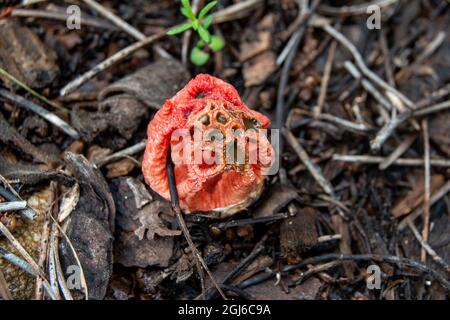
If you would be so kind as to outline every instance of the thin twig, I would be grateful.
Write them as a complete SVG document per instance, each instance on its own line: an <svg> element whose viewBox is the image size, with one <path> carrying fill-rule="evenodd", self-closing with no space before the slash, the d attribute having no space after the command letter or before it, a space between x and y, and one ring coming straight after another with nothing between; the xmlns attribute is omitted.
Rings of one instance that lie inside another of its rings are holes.
<svg viewBox="0 0 450 320"><path fill-rule="evenodd" d="M353 63L349 61L345 61L344 66L353 77L357 80L361 82L361 84L368 93L388 111L392 110L392 105L373 84L368 80L362 77L362 75Z"/></svg>
<svg viewBox="0 0 450 320"><path fill-rule="evenodd" d="M66 113L70 112L67 108L63 107L60 105L51 101L42 95L32 89L24 83L16 78L1 67L0 68L0 76L4 76L3 77L8 79L28 92L40 100L49 105Z"/></svg>
<svg viewBox="0 0 450 320"><path fill-rule="evenodd" d="M69 18L69 14L65 12L51 12L46 10L30 9L16 9L12 12L11 16L15 17L28 18L37 18L55 20L66 22ZM94 18L86 17L86 14L82 14L80 18L80 24L83 26L87 26L104 29L111 30L117 29L112 25Z"/></svg>
<svg viewBox="0 0 450 320"><path fill-rule="evenodd" d="M125 58L131 54L148 45L164 37L169 29L168 29L148 37L144 39L124 48L103 61L85 73L70 82L60 90L60 95L63 96L73 91L86 82L94 77L99 73L103 71Z"/></svg>
<svg viewBox="0 0 450 320"><path fill-rule="evenodd" d="M438 201L442 198L448 193L450 192L450 181L447 181L444 185L431 196L430 201L430 206L432 206ZM400 222L398 226L398 230L402 231L407 225L408 221L413 221L420 216L423 215L423 207L418 207L414 212L410 214Z"/></svg>
<svg viewBox="0 0 450 320"><path fill-rule="evenodd" d="M98 64L93 68L78 77L70 82L60 90L60 96L64 96L72 92L86 82L93 78L98 74L127 57L131 54L164 37L170 29L171 29L175 26L172 26L156 34L145 38L126 47L106 59ZM220 23L228 20L231 11L227 9L232 9L233 15L237 9L241 9L243 4L248 8L252 8L263 0L251 0L239 4L235 6L231 6L226 9L219 11L214 14L213 24ZM248 14L248 12L243 12L244 16Z"/></svg>
<svg viewBox="0 0 450 320"><path fill-rule="evenodd" d="M436 263L440 265L448 272L450 272L450 266L436 253L434 249L432 249L430 245L422 238L419 232L411 220L407 220L407 224L418 241L421 245L424 250L429 254Z"/></svg>
<svg viewBox="0 0 450 320"><path fill-rule="evenodd" d="M423 215L423 222L422 237L425 242L428 242L429 231L430 215L430 170L431 172L430 163L430 147L428 127L428 123L427 119L423 119L422 122L423 135L424 145L424 170L425 174L424 185L424 195L423 208L424 206ZM421 261L426 263L426 252L425 248L422 248L421 255Z"/></svg>
<svg viewBox="0 0 450 320"><path fill-rule="evenodd" d="M405 140L400 143L397 147L384 161L379 164L379 169L381 170L385 170L402 155L407 151L414 142L416 139L417 135L415 134L411 134L407 136Z"/></svg>
<svg viewBox="0 0 450 320"><path fill-rule="evenodd" d="M8 202L0 203L0 212L13 211L19 210L23 210L27 208L27 202L25 201L11 201L13 202Z"/></svg>
<svg viewBox="0 0 450 320"><path fill-rule="evenodd" d="M417 261L397 256L386 256L371 254L352 255L348 254L331 253L303 260L300 264L283 267L282 273L286 273L304 267L311 264L312 265L320 263L324 263L330 261L363 261L386 262L397 266L400 268L407 267L415 269L431 276L440 282L441 285L448 291L450 291L450 283L446 277L422 263ZM248 286L257 284L267 280L275 276L275 272L261 274L247 280L239 284L238 287L242 289L248 287Z"/></svg>
<svg viewBox="0 0 450 320"><path fill-rule="evenodd" d="M4 186L4 188L0 183L0 195L8 201L24 201L20 196L2 175L0 173L0 182L2 182ZM27 207L19 212L29 220L33 220L37 217L37 213L31 208Z"/></svg>
<svg viewBox="0 0 450 320"><path fill-rule="evenodd" d="M318 117L321 113L325 103L328 86L335 56L337 45L337 41L332 41L324 69L323 76L321 80L321 85L317 105L313 110L314 117Z"/></svg>
<svg viewBox="0 0 450 320"><path fill-rule="evenodd" d="M76 140L80 138L79 133L65 121L53 113L52 113L40 106L31 101L28 100L19 95L10 92L4 89L0 88L0 96L1 96L13 102L18 106L24 108L33 112L37 114L49 122L57 127L71 137Z"/></svg>
<svg viewBox="0 0 450 320"><path fill-rule="evenodd" d="M200 276L202 283L202 289L203 295L205 292L204 280L202 280L202 270L201 268L202 266L210 278L211 281L224 300L228 300L212 274L193 241L184 219L180 208L179 201L174 172L174 166L170 155L171 153L169 149L167 160L167 167L166 167L169 186L169 189L172 207L176 215L179 224L191 250L194 256L194 260L196 261L197 267L199 270Z"/></svg>
<svg viewBox="0 0 450 320"><path fill-rule="evenodd" d="M379 164L386 161L386 157L366 155L348 155L334 154L332 157L333 160L338 161L354 163ZM392 162L393 165L410 166L424 166L424 159L418 158L398 158ZM444 159L430 159L430 165L438 167L450 167L450 160Z"/></svg>
<svg viewBox="0 0 450 320"><path fill-rule="evenodd" d="M326 194L334 196L333 188L330 182L325 178L321 172L320 168L310 160L309 156L307 153L297 140L290 130L283 128L282 133L285 137L290 146L292 147L300 159L316 181Z"/></svg>
<svg viewBox="0 0 450 320"><path fill-rule="evenodd" d="M53 300L57 299L54 293L53 293L44 273L30 255L25 249L15 238L2 222L0 220L0 231L8 240L17 251L18 251L31 267L36 275L42 276L43 285L49 295Z"/></svg>
<svg viewBox="0 0 450 320"><path fill-rule="evenodd" d="M84 289L85 299L85 300L89 300L89 293L86 279L83 267L76 251L71 241L67 235L61 227L56 219L51 215L50 216L50 217L53 221L53 225L56 226L60 233L61 234L62 234L70 248L76 261L78 266L80 269L80 277L81 283Z"/></svg>
<svg viewBox="0 0 450 320"><path fill-rule="evenodd" d="M4 259L5 260L23 270L29 274L33 276L37 276L37 274L33 268L32 269L31 265L24 260L18 257L4 248L0 246L0 258Z"/></svg>
<svg viewBox="0 0 450 320"><path fill-rule="evenodd" d="M327 5L321 5L318 9L319 12L323 14L336 16L357 15L363 15L367 14L367 10L369 7L374 5L380 8L391 5L399 1L397 0L376 0L369 2L355 5L334 7Z"/></svg>
<svg viewBox="0 0 450 320"><path fill-rule="evenodd" d="M289 215L286 213L277 213L279 214L274 214L266 217L252 218L233 220L218 223L212 225L220 229L229 229L227 228L242 226L255 224L262 223L270 223L279 220L286 219Z"/></svg>
<svg viewBox="0 0 450 320"><path fill-rule="evenodd" d="M141 142L112 154L99 159L95 161L95 165L99 168L106 164L123 158L140 152L144 150L146 145L146 141L141 141Z"/></svg>
<svg viewBox="0 0 450 320"><path fill-rule="evenodd" d="M373 82L385 90L390 92L395 95L410 108L415 109L414 103L403 94L380 78L378 75L368 68L358 50L351 41L340 32L333 27L328 23L324 23L319 24L319 28L320 27L334 38L350 51L354 58L356 63L360 69L363 74Z"/></svg>
<svg viewBox="0 0 450 320"><path fill-rule="evenodd" d="M146 36L141 32L107 9L97 2L93 0L83 0L84 4L85 3L103 16L110 21L115 25L138 40L143 40Z"/></svg>
<svg viewBox="0 0 450 320"><path fill-rule="evenodd" d="M56 268L56 272L59 286L63 295L66 301L67 300L73 300L72 294L67 286L67 282L64 276L61 265L59 257L59 253L58 250L59 246L58 229L53 226L54 231L52 231L51 244L51 249L53 252Z"/></svg>

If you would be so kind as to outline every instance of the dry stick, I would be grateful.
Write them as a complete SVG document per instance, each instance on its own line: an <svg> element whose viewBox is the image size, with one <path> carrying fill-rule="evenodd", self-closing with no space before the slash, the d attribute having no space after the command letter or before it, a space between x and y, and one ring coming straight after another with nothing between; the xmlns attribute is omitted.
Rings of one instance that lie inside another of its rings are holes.
<svg viewBox="0 0 450 320"><path fill-rule="evenodd" d="M29 274L33 276L37 276L37 274L33 268L32 269L31 265L24 260L18 257L12 253L2 247L0 247L0 258L4 259L10 263L14 265L23 270Z"/></svg>
<svg viewBox="0 0 450 320"><path fill-rule="evenodd" d="M397 256L385 256L372 254L349 255L345 254L332 253L310 258L304 260L299 264L284 267L282 272L286 273L306 266L312 264L316 264L331 261L364 261L385 262L396 265L400 268L405 267L413 268L422 272L428 274L440 282L443 287L450 291L450 282L441 273L437 272L426 265L420 262L406 258L404 258ZM276 272L270 272L257 275L239 284L238 287L242 289L265 281L275 276Z"/></svg>
<svg viewBox="0 0 450 320"><path fill-rule="evenodd" d="M416 139L417 135L415 134L411 134L406 137L406 138L387 158L382 162L378 165L380 170L384 170L386 169L393 163L402 155L407 151L414 142Z"/></svg>
<svg viewBox="0 0 450 320"><path fill-rule="evenodd" d="M43 285L50 297L55 300L57 298L52 291L50 285L47 280L45 275L33 259L20 243L18 242L4 224L0 220L0 231L8 240L12 245L24 258L33 270L35 274L40 276L43 280Z"/></svg>
<svg viewBox="0 0 450 320"><path fill-rule="evenodd" d="M344 128L346 130L352 131L358 133L363 133L368 132L373 130L373 129L366 126L365 124L361 123L354 123L350 121L340 118L330 114L321 114L317 117L321 120L327 120L325 121L331 122L339 126Z"/></svg>
<svg viewBox="0 0 450 320"><path fill-rule="evenodd" d="M146 35L138 30L118 16L113 13L94 0L83 0L86 4L98 12L115 25L133 37L137 40L142 40L146 38ZM158 46L155 46L156 51L163 57L168 58L172 58L165 50Z"/></svg>
<svg viewBox="0 0 450 320"><path fill-rule="evenodd" d="M337 42L334 40L331 44L323 74L317 105L313 110L314 117L318 117L321 113L325 103L328 86L335 56L337 46Z"/></svg>
<svg viewBox="0 0 450 320"><path fill-rule="evenodd" d="M373 82L385 90L390 92L396 96L409 107L413 110L415 107L414 103L410 100L404 95L396 89L387 83L382 79L375 73L367 67L362 56L352 42L341 33L329 24L325 22L325 24L320 25L322 29L333 37L350 51L354 58L356 63L360 69L363 74Z"/></svg>
<svg viewBox="0 0 450 320"><path fill-rule="evenodd" d="M8 286L7 282L1 269L0 270L0 296L2 299L3 300L12 300L13 298Z"/></svg>
<svg viewBox="0 0 450 320"><path fill-rule="evenodd" d="M238 19L243 18L249 14L250 14L262 4L263 4L264 0L245 0L247 1L242 1L229 6L217 12L213 13L213 24L217 24L227 22Z"/></svg>
<svg viewBox="0 0 450 320"><path fill-rule="evenodd" d="M413 116L416 117L424 116L429 114L437 112L450 108L450 100L448 100L441 103L436 104L426 107L416 110L413 112Z"/></svg>
<svg viewBox="0 0 450 320"><path fill-rule="evenodd" d="M450 192L450 181L447 181L444 185L431 196L430 201L430 206L432 206L438 201L442 198L448 193ZM400 222L398 226L398 230L402 231L407 225L409 221L413 221L417 218L423 214L423 208L419 206L414 212L410 214Z"/></svg>
<svg viewBox="0 0 450 320"><path fill-rule="evenodd" d="M168 29L148 37L140 41L136 42L129 46L119 51L103 61L90 70L80 76L74 80L68 83L65 87L61 89L60 94L62 96L66 95L97 75L99 73L103 71L131 54L144 47L165 36L166 32L170 29Z"/></svg>
<svg viewBox="0 0 450 320"><path fill-rule="evenodd" d="M397 0L377 0L371 2L350 6L346 6L334 7L326 5L322 5L318 8L320 13L328 15L367 15L367 9L371 6L375 5L380 8L391 5L399 1Z"/></svg>
<svg viewBox="0 0 450 320"><path fill-rule="evenodd" d="M45 210L44 215L44 220L42 228L40 248L39 253L38 264L41 269L44 269L46 264L49 259L49 249L50 227L50 220L49 216L51 215L54 208L57 204L57 183L53 180L50 185L51 196L49 200L49 207ZM42 280L40 277L36 277L36 284L35 293L36 300L42 300L44 297L42 287ZM60 299L59 291L54 291L55 296Z"/></svg>
<svg viewBox="0 0 450 320"><path fill-rule="evenodd" d="M321 243L335 240L339 240L343 237L342 236L341 234L332 234L334 235L329 235L319 236L317 240L318 240L318 243Z"/></svg>
<svg viewBox="0 0 450 320"><path fill-rule="evenodd" d="M54 251L49 248L48 261L48 268L50 284L53 291L58 298L58 300L61 300L61 298L58 285L56 266Z"/></svg>
<svg viewBox="0 0 450 320"><path fill-rule="evenodd" d="M383 143L390 137L395 129L406 121L412 117L419 117L423 116L443 110L450 108L450 100L440 103L436 104L426 107L412 111L408 110L401 113L396 117L392 118L388 123L386 123L376 136L370 143L371 144L371 148L375 150L380 148Z"/></svg>
<svg viewBox="0 0 450 320"><path fill-rule="evenodd" d="M321 172L320 168L311 161L307 153L297 140L290 130L283 128L282 133L285 137L290 146L292 147L300 159L316 181L324 191L327 194L334 197L334 193L333 188L330 182L325 178Z"/></svg>
<svg viewBox="0 0 450 320"><path fill-rule="evenodd" d="M286 73L290 68L292 61L295 56L297 49L302 38L305 30L305 23L311 15L311 11L307 6L306 0L302 0L303 4L300 9L298 18L299 20L298 25L298 29L294 32L286 45L282 51L279 55L276 61L276 65L280 66L286 61L285 65L283 68L283 72ZM282 79L279 81L282 82Z"/></svg>
<svg viewBox="0 0 450 320"><path fill-rule="evenodd" d="M354 163L379 164L387 160L387 158L379 156L363 155L347 155L335 154L332 156L332 160L339 161ZM395 165L408 166L424 166L424 159L418 158L398 158L391 163ZM442 159L430 159L430 165L438 167L450 167L450 160Z"/></svg>
<svg viewBox="0 0 450 320"><path fill-rule="evenodd" d="M361 84L368 93L372 95L373 98L383 106L386 110L391 111L392 109L392 105L375 86L368 80L362 77L361 73L359 71L354 64L349 61L345 61L344 66L353 77L357 80L361 82ZM404 110L400 110L398 111L402 111Z"/></svg>
<svg viewBox="0 0 450 320"><path fill-rule="evenodd" d="M93 0L83 0L84 4L85 3L103 16L117 26L138 40L143 40L145 37L145 35L119 17L117 16L97 2Z"/></svg>
<svg viewBox="0 0 450 320"><path fill-rule="evenodd" d="M49 210L46 210L45 213L44 221L41 236L41 240L39 254L38 262L39 268L44 269L48 258L48 253L50 229L50 220L48 216L50 214ZM35 299L38 300L43 300L44 296L43 293L43 287L42 289L43 283L41 277L37 276L36 278ZM51 202L50 207L52 207L55 200L53 194ZM55 296L59 296L55 291Z"/></svg>
<svg viewBox="0 0 450 320"><path fill-rule="evenodd" d="M146 145L146 141L144 140L134 145L119 151L113 154L106 156L95 161L95 165L99 168L104 165L114 161L119 160L123 158L140 152L144 150Z"/></svg>
<svg viewBox="0 0 450 320"><path fill-rule="evenodd" d="M192 239L182 214L179 203L179 200L174 172L174 166L170 155L171 151L169 149L167 160L167 168L166 166L168 180L171 203L173 209L176 215L179 224L191 250L194 256L194 259L199 270L200 275L204 274L202 273L202 266L210 278L213 284L224 300L227 300L226 296L218 284L215 279L194 243ZM202 286L202 290L203 296L205 293L204 280L201 275Z"/></svg>
<svg viewBox="0 0 450 320"><path fill-rule="evenodd" d="M386 33L384 29L380 30L380 46L384 57L383 62L386 75L388 81L391 86L395 87L395 81L393 72L391 59L386 37Z"/></svg>
<svg viewBox="0 0 450 320"><path fill-rule="evenodd" d="M23 210L27 208L27 202L25 201L11 201L13 202L8 202L0 203L0 212L13 211L19 210Z"/></svg>
<svg viewBox="0 0 450 320"><path fill-rule="evenodd" d="M430 166L430 147L428 125L428 120L423 118L422 123L424 146L424 165L425 177L424 181L425 185L424 190L424 195L423 222L422 237L425 242L428 242L429 231L430 215L430 173L431 169ZM426 263L426 252L425 248L422 248L421 253L421 261Z"/></svg>
<svg viewBox="0 0 450 320"><path fill-rule="evenodd" d="M435 52L442 44L446 38L446 34L444 31L440 31L433 40L429 42L424 51L410 64L406 67L400 70L395 76L395 78L399 80L412 69L413 69L418 65L419 65L427 58Z"/></svg>
<svg viewBox="0 0 450 320"><path fill-rule="evenodd" d="M254 247L250 254L241 261L233 270L226 274L222 281L222 284L227 284L237 277L236 276L254 260L259 256L259 255L265 248L264 244L268 237L268 234L265 234L257 243ZM210 296L217 291L210 292L209 291L215 287L211 286L206 290L210 293L207 295ZM194 299L197 300L202 296L200 295Z"/></svg>
<svg viewBox="0 0 450 320"><path fill-rule="evenodd" d="M416 103L417 107L420 109L429 105L449 95L450 95L450 83L449 83L445 85L445 86L434 91L428 96L422 99Z"/></svg>
<svg viewBox="0 0 450 320"><path fill-rule="evenodd" d="M429 254L436 263L440 265L448 272L450 272L450 266L436 253L434 249L432 249L430 245L422 238L419 232L411 220L407 220L407 224L418 241L421 245L424 250Z"/></svg>
<svg viewBox="0 0 450 320"><path fill-rule="evenodd" d="M124 48L100 63L90 70L70 82L60 90L60 96L64 96L73 91L94 77L101 72L140 49L164 37L168 31L175 26L173 26L156 34L148 37ZM251 9L258 5L263 0L250 0L229 7L226 9L216 12L213 16L214 17L213 24L219 23L231 20L236 18L236 15L240 8L245 7L246 11L241 12L243 16L247 15L250 11L246 10Z"/></svg>
<svg viewBox="0 0 450 320"><path fill-rule="evenodd" d="M0 76L2 76L8 79L16 84L40 100L49 105L66 113L70 112L69 111L69 110L51 101L42 95L32 89L24 83L16 78L12 75L2 68L0 66Z"/></svg>
<svg viewBox="0 0 450 320"><path fill-rule="evenodd" d="M39 18L44 19L57 20L66 22L70 15L64 12L52 12L44 10L32 9L16 9L12 12L11 16L25 18ZM93 27L110 30L117 29L113 25L93 18L86 18L86 14L82 14L80 20L80 24L84 26L88 26Z"/></svg>
<svg viewBox="0 0 450 320"><path fill-rule="evenodd" d="M51 243L51 249L53 252L56 268L56 272L59 286L63 295L66 300L73 300L72 294L71 293L67 286L67 282L64 276L60 262L58 249L59 247L58 230L54 225L53 227L50 245Z"/></svg>
<svg viewBox="0 0 450 320"><path fill-rule="evenodd" d="M76 251L72 243L67 235L61 227L56 219L51 215L50 216L50 217L53 221L53 225L57 227L58 230L64 237L71 250L74 257L80 269L80 273L81 283L84 289L85 296L85 300L89 300L89 294L87 284L83 267Z"/></svg>
<svg viewBox="0 0 450 320"><path fill-rule="evenodd" d="M49 122L57 127L71 137L76 140L80 138L80 136L78 132L66 122L59 117L33 102L26 99L21 96L12 93L4 89L0 89L0 96L1 96L13 102L20 107L24 108L33 112L37 114Z"/></svg>
<svg viewBox="0 0 450 320"><path fill-rule="evenodd" d="M4 188L0 183L0 195L8 201L24 201L20 196L15 190L1 174L0 175L0 182L2 182L4 186ZM31 220L35 219L37 215L36 213L32 208L26 207L25 209L21 210L20 209L20 213L26 217L27 219Z"/></svg>
<svg viewBox="0 0 450 320"><path fill-rule="evenodd" d="M330 262L313 266L310 265L308 270L304 272L302 272L298 280L295 281L295 284L298 285L305 281L308 278L317 273L323 272L330 269L342 264L342 261L332 261Z"/></svg>

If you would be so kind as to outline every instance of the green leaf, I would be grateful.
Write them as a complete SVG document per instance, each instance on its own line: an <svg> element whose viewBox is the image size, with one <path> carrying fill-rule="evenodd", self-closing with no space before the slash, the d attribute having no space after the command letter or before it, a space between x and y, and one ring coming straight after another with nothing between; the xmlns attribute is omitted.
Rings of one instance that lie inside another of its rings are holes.
<svg viewBox="0 0 450 320"><path fill-rule="evenodd" d="M192 20L193 29L196 31L198 30L199 24L198 20L196 18L193 22Z"/></svg>
<svg viewBox="0 0 450 320"><path fill-rule="evenodd" d="M203 27L204 26L200 25L198 27L198 32L202 40L209 44L210 42L211 36L208 30Z"/></svg>
<svg viewBox="0 0 450 320"><path fill-rule="evenodd" d="M203 49L206 43L201 39L197 41L196 46L201 49L202 47Z"/></svg>
<svg viewBox="0 0 450 320"><path fill-rule="evenodd" d="M211 51L217 52L221 50L225 45L225 44L224 40L220 37L219 36L211 35L211 39L209 45L209 47L213 50Z"/></svg>
<svg viewBox="0 0 450 320"><path fill-rule="evenodd" d="M213 7L217 5L217 1L213 1L207 4L207 5L203 7L198 16L198 19L201 20Z"/></svg>
<svg viewBox="0 0 450 320"><path fill-rule="evenodd" d="M192 21L194 21L196 18L191 6L189 0L182 0L182 6L181 10L182 14L188 18Z"/></svg>
<svg viewBox="0 0 450 320"><path fill-rule="evenodd" d="M192 27L192 23L190 22L186 23L184 23L176 26L168 31L167 34L170 35L175 35L183 32L191 28Z"/></svg>
<svg viewBox="0 0 450 320"><path fill-rule="evenodd" d="M201 66L208 62L210 55L206 52L203 51L197 47L193 47L190 54L190 59L192 63L198 66Z"/></svg>
<svg viewBox="0 0 450 320"><path fill-rule="evenodd" d="M203 19L203 23L202 24L205 29L209 29L210 26L213 20L213 15L209 15L207 16Z"/></svg>

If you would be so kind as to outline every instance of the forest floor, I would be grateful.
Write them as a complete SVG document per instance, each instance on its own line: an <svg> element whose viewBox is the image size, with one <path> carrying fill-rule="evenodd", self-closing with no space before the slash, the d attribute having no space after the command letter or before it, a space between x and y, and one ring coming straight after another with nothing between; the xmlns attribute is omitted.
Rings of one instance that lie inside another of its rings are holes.
<svg viewBox="0 0 450 320"><path fill-rule="evenodd" d="M217 52L208 51L209 61L200 67L190 62L190 51L200 39L191 30L180 35L166 35L168 29L184 22L179 1L101 1L101 5L84 1L47 1L11 9L0 20L0 299L220 299L219 289L230 299L353 299L358 300L449 299L450 281L450 2L441 0L353 0L340 7L340 1L250 0L223 0L212 10L214 17L210 31L224 39L225 47ZM184 219L199 255L195 255L180 228L170 203L161 198L145 184L141 168L148 123L162 103L199 73L209 73L233 85L248 106L269 117L273 129L280 129L280 167L276 174L268 176L262 195L256 203L229 218L220 219L204 214L184 214ZM71 20L78 7L82 15L80 28ZM202 8L206 1L194 0L193 8ZM201 258L208 267L197 270Z"/></svg>

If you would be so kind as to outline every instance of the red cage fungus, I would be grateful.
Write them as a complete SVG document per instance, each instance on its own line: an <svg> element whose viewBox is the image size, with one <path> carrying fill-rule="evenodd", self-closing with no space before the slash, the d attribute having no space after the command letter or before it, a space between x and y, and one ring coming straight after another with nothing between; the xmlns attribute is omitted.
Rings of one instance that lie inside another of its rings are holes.
<svg viewBox="0 0 450 320"><path fill-rule="evenodd" d="M181 207L185 212L206 211L219 211L228 215L232 214L245 208L251 203L258 198L263 188L264 178L263 170L271 160L273 156L273 150L266 137L262 138L258 137L258 148L266 148L267 152L265 161L258 159L254 162L249 161L250 146L246 145L244 162L229 162L225 161L229 148L224 147L218 156L213 150L219 142L229 146L230 139L235 139L237 135L232 135L228 132L244 132L249 129L266 129L270 123L269 119L263 115L248 108L241 100L235 88L231 85L219 79L206 74L199 74L172 98L167 100L148 125L148 137L142 165L143 174L148 185L166 199L170 199L168 182L166 171L167 153L171 150L172 160L180 156L179 139L174 139L174 132L178 129L185 129L189 134L191 148L188 152L189 160L194 159L194 151L196 147L202 151L209 150L212 157L217 157L221 160L210 164L203 156L200 163L188 161L174 161L174 170ZM208 130L221 133L220 139L208 139L197 144L194 137L200 136ZM232 150L236 154L236 143Z"/></svg>

